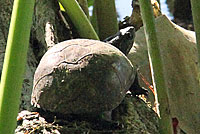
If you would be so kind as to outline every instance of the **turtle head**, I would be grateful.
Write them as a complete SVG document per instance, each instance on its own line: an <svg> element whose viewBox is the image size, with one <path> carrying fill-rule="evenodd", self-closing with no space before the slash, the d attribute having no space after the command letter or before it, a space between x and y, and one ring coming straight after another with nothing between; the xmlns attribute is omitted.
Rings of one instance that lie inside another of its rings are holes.
<svg viewBox="0 0 200 134"><path fill-rule="evenodd" d="M110 44L111 44L116 47L126 55L128 54L133 45L134 40L135 36L135 28L132 26L128 26L130 27L127 27L123 29L122 29L114 35L109 37L104 40L106 42Z"/></svg>

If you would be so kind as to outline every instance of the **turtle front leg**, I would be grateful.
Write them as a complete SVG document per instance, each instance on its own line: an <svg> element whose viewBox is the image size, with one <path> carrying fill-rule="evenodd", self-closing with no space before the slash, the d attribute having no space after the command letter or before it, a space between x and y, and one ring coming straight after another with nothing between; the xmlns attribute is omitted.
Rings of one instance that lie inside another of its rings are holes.
<svg viewBox="0 0 200 134"><path fill-rule="evenodd" d="M139 95L143 95L147 96L148 94L148 90L143 87L140 86L138 80L138 72L136 72L136 74L135 79L133 83L129 89L129 90L133 96Z"/></svg>

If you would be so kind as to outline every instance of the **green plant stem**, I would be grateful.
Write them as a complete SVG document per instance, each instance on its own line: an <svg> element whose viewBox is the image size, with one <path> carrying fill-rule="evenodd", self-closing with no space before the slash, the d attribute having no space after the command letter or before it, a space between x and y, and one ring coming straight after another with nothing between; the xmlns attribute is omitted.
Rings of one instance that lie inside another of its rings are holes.
<svg viewBox="0 0 200 134"><path fill-rule="evenodd" d="M145 33L147 44L148 52L151 66L152 76L154 87L156 91L157 88L158 97L158 101L160 105L159 108L160 113L159 128L160 134L172 134L172 120L170 116L169 104L167 91L164 77L163 68L163 63L161 57L160 50L157 38L155 24L155 20L153 14L153 12L150 0L139 0L143 23L144 25Z"/></svg>
<svg viewBox="0 0 200 134"><path fill-rule="evenodd" d="M199 25L200 19L200 0L191 0L192 13L193 17L194 27L196 35L197 48L198 52L198 61L199 73L200 73L200 23ZM198 78L200 82L200 75L200 74L197 76L199 76L199 78Z"/></svg>
<svg viewBox="0 0 200 134"><path fill-rule="evenodd" d="M77 0L82 9L88 18L89 19L90 18L89 13L87 0Z"/></svg>
<svg viewBox="0 0 200 134"><path fill-rule="evenodd" d="M99 38L91 24L87 17L81 8L76 0L58 0L62 5L64 8L66 12L70 18L72 22L76 28L78 32L81 37L86 38L92 39L99 40Z"/></svg>
<svg viewBox="0 0 200 134"><path fill-rule="evenodd" d="M96 9L96 15L98 23L96 24L98 24L99 36L101 40L103 40L108 37L118 32L119 31L117 17L116 9L115 4L115 0L95 0L95 4L93 4L97 7L93 7Z"/></svg>
<svg viewBox="0 0 200 134"><path fill-rule="evenodd" d="M0 92L0 134L13 134L16 126L16 119L19 108L21 92L22 85L25 68L26 62L27 52L29 44L30 31L32 22L32 18L35 0L15 0L14 2L11 20L6 50L3 68L1 79Z"/></svg>

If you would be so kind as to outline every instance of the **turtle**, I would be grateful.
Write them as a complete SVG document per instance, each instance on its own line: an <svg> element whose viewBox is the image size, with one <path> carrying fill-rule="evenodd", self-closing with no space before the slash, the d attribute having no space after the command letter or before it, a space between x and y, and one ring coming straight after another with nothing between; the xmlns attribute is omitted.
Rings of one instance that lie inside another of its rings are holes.
<svg viewBox="0 0 200 134"><path fill-rule="evenodd" d="M134 28L131 27L120 31L111 38L106 39L104 42L90 39L71 39L57 44L47 51L42 58L36 70L34 77L34 81L31 100L32 105L38 108L55 113L68 114L93 114L97 115L106 111L110 111L118 106L135 80L136 69L129 60L126 55L132 46L134 39ZM124 46L123 40L128 40L128 45ZM121 36L123 38L120 42Z"/></svg>

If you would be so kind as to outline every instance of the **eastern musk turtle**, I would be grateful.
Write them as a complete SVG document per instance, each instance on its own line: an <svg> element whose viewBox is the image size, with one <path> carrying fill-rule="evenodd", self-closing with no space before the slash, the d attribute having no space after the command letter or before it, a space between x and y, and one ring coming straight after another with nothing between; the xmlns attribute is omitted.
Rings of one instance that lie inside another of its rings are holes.
<svg viewBox="0 0 200 134"><path fill-rule="evenodd" d="M52 112L66 114L84 114L93 113L97 114L105 111L109 111L113 109L118 106L123 99L128 89L129 89L135 78L136 69L132 65L125 55L119 50L115 47L109 44L100 41L85 39L75 39L62 42L49 49L42 58L36 71L34 77L34 83L31 102L33 106Z"/></svg>

